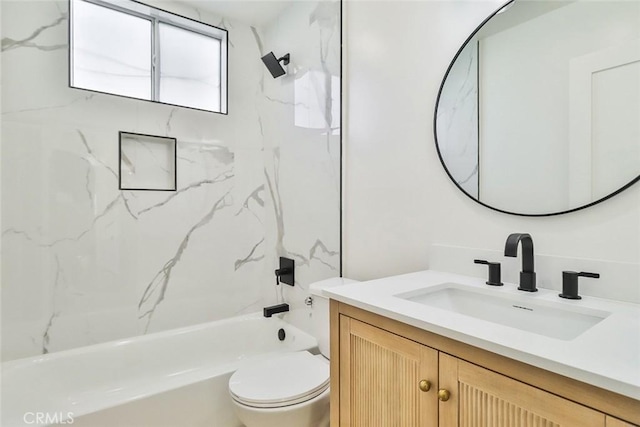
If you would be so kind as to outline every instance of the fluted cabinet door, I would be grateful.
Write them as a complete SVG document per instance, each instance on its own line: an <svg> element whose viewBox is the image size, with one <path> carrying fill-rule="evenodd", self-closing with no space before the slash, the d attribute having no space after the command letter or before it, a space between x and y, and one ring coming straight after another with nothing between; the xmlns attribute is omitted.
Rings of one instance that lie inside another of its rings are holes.
<svg viewBox="0 0 640 427"><path fill-rule="evenodd" d="M448 401L440 402L440 411L441 427L605 427L605 416L601 413L496 373L441 353L440 357L441 381L440 388L450 390L451 397Z"/></svg>
<svg viewBox="0 0 640 427"><path fill-rule="evenodd" d="M407 339L353 319L341 315L340 320L340 427L434 427L438 426L437 401L436 395L438 384L438 352L434 350Z"/></svg>
<svg viewBox="0 0 640 427"><path fill-rule="evenodd" d="M623 421L609 416L607 416L606 419L606 427L637 427L632 424Z"/></svg>

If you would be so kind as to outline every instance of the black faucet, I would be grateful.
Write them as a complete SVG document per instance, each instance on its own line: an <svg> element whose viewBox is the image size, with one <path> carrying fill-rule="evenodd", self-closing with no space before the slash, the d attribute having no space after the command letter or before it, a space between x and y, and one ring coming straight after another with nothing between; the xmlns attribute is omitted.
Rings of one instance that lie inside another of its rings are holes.
<svg viewBox="0 0 640 427"><path fill-rule="evenodd" d="M526 233L513 233L508 236L505 245L504 255L510 257L517 257L518 244L522 241L522 270L520 274L520 283L518 289L523 291L532 292L536 292L536 274L534 270L534 250L532 237Z"/></svg>
<svg viewBox="0 0 640 427"><path fill-rule="evenodd" d="M563 277L563 292L559 296L566 299L578 300L582 298L578 294L578 277L598 278L601 276L597 273L582 272L568 271L562 271Z"/></svg>
<svg viewBox="0 0 640 427"><path fill-rule="evenodd" d="M490 262L486 260L475 259L474 262L476 264L481 264L488 265L488 272L489 270L487 285L496 286L503 286L503 283L501 281L501 267L500 263L494 262Z"/></svg>
<svg viewBox="0 0 640 427"><path fill-rule="evenodd" d="M263 313L264 317L272 317L272 315L289 311L289 305L285 303L275 305L271 306L265 307L263 309Z"/></svg>

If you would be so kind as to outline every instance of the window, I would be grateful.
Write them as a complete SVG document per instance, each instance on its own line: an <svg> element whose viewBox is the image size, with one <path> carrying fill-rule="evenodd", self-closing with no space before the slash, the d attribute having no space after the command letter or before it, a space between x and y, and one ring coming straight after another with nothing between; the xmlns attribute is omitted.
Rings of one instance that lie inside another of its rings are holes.
<svg viewBox="0 0 640 427"><path fill-rule="evenodd" d="M77 88L226 114L227 110L227 31L129 0L71 0L70 49L70 86Z"/></svg>

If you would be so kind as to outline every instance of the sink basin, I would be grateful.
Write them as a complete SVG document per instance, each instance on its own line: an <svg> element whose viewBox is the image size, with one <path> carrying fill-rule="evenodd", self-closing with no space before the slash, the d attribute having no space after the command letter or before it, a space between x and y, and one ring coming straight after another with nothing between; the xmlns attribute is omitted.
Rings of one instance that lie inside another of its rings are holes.
<svg viewBox="0 0 640 427"><path fill-rule="evenodd" d="M533 295L522 296L505 294L494 291L479 289L456 283L445 283L440 285L393 296L403 299L435 308L449 311L513 328L549 337L567 341L574 339L606 318L611 313L578 307L572 308L565 305L548 301L536 301Z"/></svg>

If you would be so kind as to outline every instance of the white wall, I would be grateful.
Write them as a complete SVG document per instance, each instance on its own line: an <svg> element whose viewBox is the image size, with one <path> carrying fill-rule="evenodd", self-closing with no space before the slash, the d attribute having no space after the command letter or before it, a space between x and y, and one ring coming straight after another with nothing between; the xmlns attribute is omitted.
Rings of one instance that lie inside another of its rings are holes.
<svg viewBox="0 0 640 427"><path fill-rule="evenodd" d="M600 205L574 213L555 217L529 218L501 214L480 206L459 192L443 171L435 151L432 124L435 99L443 75L454 54L471 31L490 13L500 5L499 1L450 1L350 1L345 6L345 91L346 101L344 207L344 275L357 279L368 279L430 268L442 268L483 277L486 267L472 265L473 254L490 256L503 263L504 280L515 283L520 261L501 257L505 239L510 232L530 232L534 238L539 281L549 287L559 289L562 269L586 268L603 269L603 277L583 286L583 293L640 302L640 186L636 186Z"/></svg>

